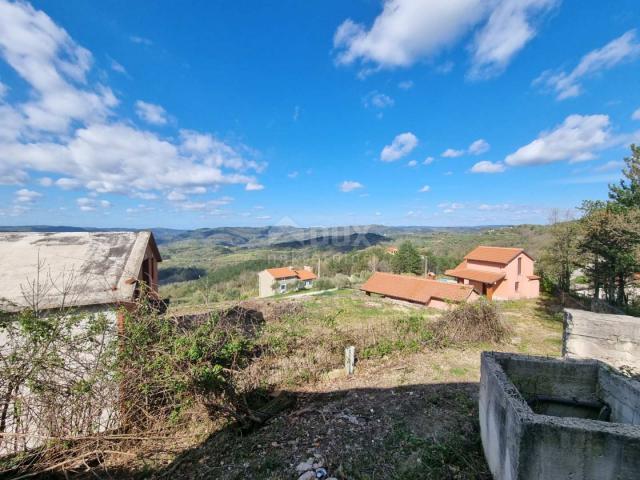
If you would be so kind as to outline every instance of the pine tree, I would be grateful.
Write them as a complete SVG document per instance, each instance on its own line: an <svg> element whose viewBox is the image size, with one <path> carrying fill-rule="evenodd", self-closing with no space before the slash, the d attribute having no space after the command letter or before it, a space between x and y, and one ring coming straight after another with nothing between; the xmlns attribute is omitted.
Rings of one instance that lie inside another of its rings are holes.
<svg viewBox="0 0 640 480"><path fill-rule="evenodd" d="M640 147L632 144L630 148L632 155L623 159L626 165L622 172L625 179L621 180L619 185L609 185L609 196L612 201L627 208L640 208Z"/></svg>

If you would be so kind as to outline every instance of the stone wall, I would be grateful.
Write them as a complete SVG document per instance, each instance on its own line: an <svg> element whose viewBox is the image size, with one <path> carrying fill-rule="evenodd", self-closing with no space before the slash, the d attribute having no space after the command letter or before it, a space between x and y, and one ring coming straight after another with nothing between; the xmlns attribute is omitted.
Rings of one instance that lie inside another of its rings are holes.
<svg viewBox="0 0 640 480"><path fill-rule="evenodd" d="M600 360L618 368L624 366L629 367L640 372L640 318L622 315L595 313L581 310L565 309L563 341L563 356L570 358L592 358Z"/></svg>

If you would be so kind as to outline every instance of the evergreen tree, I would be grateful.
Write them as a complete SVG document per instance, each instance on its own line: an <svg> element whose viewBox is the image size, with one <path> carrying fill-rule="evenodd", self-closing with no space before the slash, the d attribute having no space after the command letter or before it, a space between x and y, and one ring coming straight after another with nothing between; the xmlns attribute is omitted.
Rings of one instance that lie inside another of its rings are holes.
<svg viewBox="0 0 640 480"><path fill-rule="evenodd" d="M410 241L406 241L401 244L396 255L392 258L392 268L395 273L411 273L419 275L423 272L422 260L420 254Z"/></svg>
<svg viewBox="0 0 640 480"><path fill-rule="evenodd" d="M632 155L623 159L626 165L622 172L625 179L621 180L619 185L609 185L609 196L612 201L627 208L640 208L640 147L632 144L630 148Z"/></svg>

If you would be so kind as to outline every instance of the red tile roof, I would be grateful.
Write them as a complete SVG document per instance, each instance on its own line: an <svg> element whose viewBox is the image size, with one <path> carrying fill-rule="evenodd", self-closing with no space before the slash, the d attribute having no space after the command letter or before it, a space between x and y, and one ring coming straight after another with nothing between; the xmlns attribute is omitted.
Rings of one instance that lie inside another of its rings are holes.
<svg viewBox="0 0 640 480"><path fill-rule="evenodd" d="M457 266L456 269L446 270L445 274L450 276L477 281L484 283L493 284L505 277L505 272L494 272Z"/></svg>
<svg viewBox="0 0 640 480"><path fill-rule="evenodd" d="M488 246L478 246L463 258L467 260L483 261L502 264L505 265L512 261L515 257L521 253L525 253L528 257L529 255L521 248L494 247Z"/></svg>
<svg viewBox="0 0 640 480"><path fill-rule="evenodd" d="M376 272L362 285L361 290L386 296L424 304L428 303L431 298L458 302L467 300L473 291L473 287L466 285L455 284L426 279L421 277L416 277Z"/></svg>
<svg viewBox="0 0 640 480"><path fill-rule="evenodd" d="M265 270L275 279L297 278L303 281L317 279L316 275L312 272L302 269L294 269L287 267L282 267L278 268L273 268Z"/></svg>

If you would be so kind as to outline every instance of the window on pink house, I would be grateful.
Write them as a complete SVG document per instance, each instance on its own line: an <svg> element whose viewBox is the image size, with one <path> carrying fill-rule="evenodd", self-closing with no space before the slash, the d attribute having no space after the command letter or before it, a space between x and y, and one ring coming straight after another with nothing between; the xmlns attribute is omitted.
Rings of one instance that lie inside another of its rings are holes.
<svg viewBox="0 0 640 480"><path fill-rule="evenodd" d="M517 274L520 275L521 275L522 271L522 258L520 257L518 258L517 267Z"/></svg>
<svg viewBox="0 0 640 480"><path fill-rule="evenodd" d="M515 282L515 291L518 292L519 290L519 282Z"/></svg>

